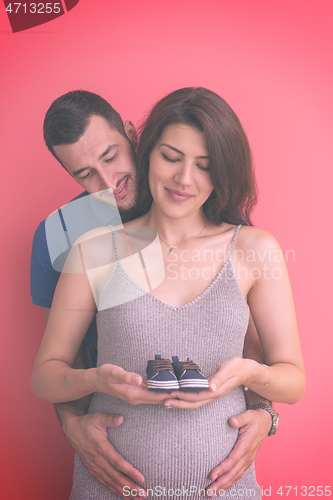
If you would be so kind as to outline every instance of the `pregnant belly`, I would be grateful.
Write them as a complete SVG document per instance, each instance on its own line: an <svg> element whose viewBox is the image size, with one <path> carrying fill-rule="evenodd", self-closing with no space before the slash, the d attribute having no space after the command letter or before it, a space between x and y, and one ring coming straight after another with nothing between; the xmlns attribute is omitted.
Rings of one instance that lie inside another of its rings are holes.
<svg viewBox="0 0 333 500"><path fill-rule="evenodd" d="M195 410L167 409L162 405L146 405L132 406L116 399L99 393L94 394L89 413L99 411L112 414L120 414L124 416L124 423L117 429L108 428L108 434L109 440L115 448L126 460L143 473L145 480L144 487L153 489L160 488L172 489L193 488L203 489L209 485L208 475L214 467L227 457L237 439L238 431L228 424L229 417L243 411L245 407L243 393L239 387L216 401Z"/></svg>

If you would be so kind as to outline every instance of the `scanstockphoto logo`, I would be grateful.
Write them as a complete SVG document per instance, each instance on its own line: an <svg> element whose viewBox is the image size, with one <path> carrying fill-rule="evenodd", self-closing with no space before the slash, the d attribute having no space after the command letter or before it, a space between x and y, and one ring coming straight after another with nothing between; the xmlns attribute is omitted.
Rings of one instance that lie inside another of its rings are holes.
<svg viewBox="0 0 333 500"><path fill-rule="evenodd" d="M63 0L55 2L10 2L6 0L3 0L5 7L13 33L15 33L29 29L49 22L65 14L76 6L79 2L79 0Z"/></svg>

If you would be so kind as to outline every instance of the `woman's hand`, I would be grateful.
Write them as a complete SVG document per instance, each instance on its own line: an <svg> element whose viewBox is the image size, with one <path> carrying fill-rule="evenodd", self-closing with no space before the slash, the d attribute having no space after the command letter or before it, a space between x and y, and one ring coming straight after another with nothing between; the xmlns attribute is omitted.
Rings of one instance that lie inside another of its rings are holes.
<svg viewBox="0 0 333 500"><path fill-rule="evenodd" d="M236 387L240 385L246 384L252 379L255 365L261 366L253 360L236 357L232 357L219 365L214 374L209 379L209 389L204 391L195 393L179 391L172 391L171 396L177 399L168 398L163 404L168 408L174 408L195 409L208 403L216 400Z"/></svg>
<svg viewBox="0 0 333 500"><path fill-rule="evenodd" d="M110 364L105 364L95 369L95 379L96 391L112 396L132 405L147 404L162 404L165 400L175 398L169 393L161 393L150 391L145 384L142 383L142 377L137 374L124 371L122 367Z"/></svg>

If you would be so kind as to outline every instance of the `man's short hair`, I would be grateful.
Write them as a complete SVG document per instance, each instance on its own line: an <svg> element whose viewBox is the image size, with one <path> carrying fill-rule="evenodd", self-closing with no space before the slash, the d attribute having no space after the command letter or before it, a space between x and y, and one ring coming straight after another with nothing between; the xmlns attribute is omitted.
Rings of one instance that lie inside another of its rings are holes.
<svg viewBox="0 0 333 500"><path fill-rule="evenodd" d="M43 126L44 139L48 148L55 158L59 161L54 151L53 146L76 143L84 133L90 122L90 118L94 115L100 116L107 121L111 129L115 129L122 135L127 138L123 122L120 116L105 99L94 93L83 90L75 90L62 95L53 102L46 113Z"/></svg>

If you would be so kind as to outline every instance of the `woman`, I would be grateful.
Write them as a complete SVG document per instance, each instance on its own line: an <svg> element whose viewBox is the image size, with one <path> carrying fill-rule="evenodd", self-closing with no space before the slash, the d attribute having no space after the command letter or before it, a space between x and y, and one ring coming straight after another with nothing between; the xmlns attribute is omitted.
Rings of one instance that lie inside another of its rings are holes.
<svg viewBox="0 0 333 500"><path fill-rule="evenodd" d="M66 264L67 268L59 282L46 332L36 362L33 378L35 391L39 397L55 402L73 400L94 392L90 410L124 414L125 422L119 429L109 429L109 439L123 457L144 473L146 488L153 488L153 494L176 498L188 491L193 500L201 497L209 483L208 473L230 453L238 433L227 424L229 417L245 409L242 385L250 388L269 400L294 403L304 394L305 378L289 281L279 246L271 235L251 226L250 214L256 198L250 150L246 136L236 115L219 96L203 88L185 88L172 93L156 104L143 126L137 155L143 216L122 228L100 228L84 235L73 249ZM163 396L150 393L143 384L140 400L125 402L120 386L117 391L109 382L113 364L144 377L147 360L153 358L156 353L167 359L176 354L182 360L193 359L210 379L210 389L199 393L173 393ZM70 368L87 328L97 311L98 333L98 368L88 370L74 370ZM71 500L118 498L94 479L77 457ZM243 342L249 318L249 307L258 331L268 366L242 358ZM242 498L249 489L253 498L261 498L252 466L224 497ZM160 245L143 256L147 270L139 263L153 229L158 233ZM81 266L84 272L74 274L73 269ZM161 256L165 275L161 279Z"/></svg>

